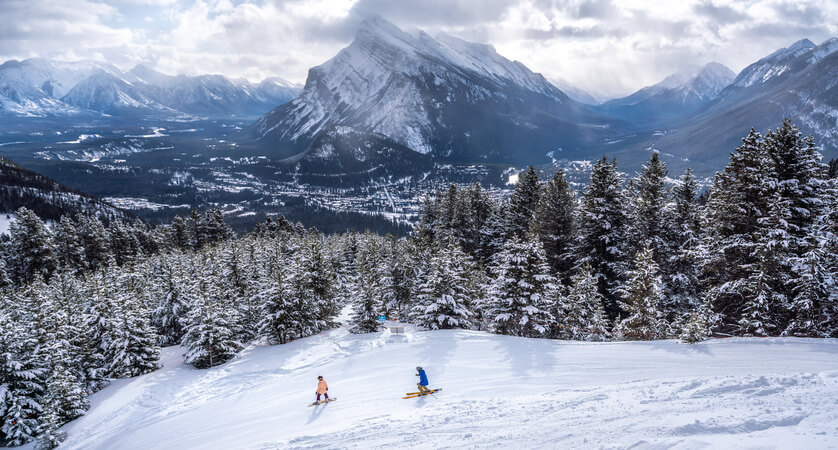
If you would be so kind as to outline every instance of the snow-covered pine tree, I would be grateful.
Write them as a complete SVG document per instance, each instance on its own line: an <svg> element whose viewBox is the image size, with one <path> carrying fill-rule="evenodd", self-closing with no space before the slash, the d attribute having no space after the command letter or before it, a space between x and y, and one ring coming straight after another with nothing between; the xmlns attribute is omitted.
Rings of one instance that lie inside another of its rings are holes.
<svg viewBox="0 0 838 450"><path fill-rule="evenodd" d="M690 315L689 319L681 331L680 338L683 342L691 344L706 340L712 333L712 327L715 321L715 317L712 306L712 296L708 295L700 306L696 307Z"/></svg>
<svg viewBox="0 0 838 450"><path fill-rule="evenodd" d="M519 174L515 188L509 199L508 218L508 225L509 227L507 236L516 236L522 239L526 239L528 234L531 222L533 221L541 192L541 185L538 173L534 167L530 166L527 170Z"/></svg>
<svg viewBox="0 0 838 450"><path fill-rule="evenodd" d="M335 289L336 283L336 278L333 268L324 257L321 236L316 232L310 232L303 236L295 256L292 284L298 300L305 306L301 308L302 316L307 322L302 325L301 336L306 336L316 333L334 325L333 319L337 316L340 307Z"/></svg>
<svg viewBox="0 0 838 450"><path fill-rule="evenodd" d="M789 251L796 256L802 256L808 246L806 242L809 230L822 214L827 185L827 166L821 162L822 157L812 137L803 137L799 129L789 119L785 119L781 127L774 131L766 134L765 141L768 153L773 160L776 171L778 193L784 202L788 202L788 207L786 220L789 233Z"/></svg>
<svg viewBox="0 0 838 450"><path fill-rule="evenodd" d="M262 319L259 324L259 335L264 337L272 344L283 344L290 341L297 335L302 319L299 315L300 311L296 308L296 304L291 297L291 288L284 268L276 266L267 269L254 292L255 303L262 306Z"/></svg>
<svg viewBox="0 0 838 450"><path fill-rule="evenodd" d="M755 267L759 266L756 249L757 241L764 232L764 226L759 222L769 215L771 199L775 198L777 179L774 163L761 139L760 134L752 129L743 142L730 157L730 162L723 171L717 174L710 192L704 216L706 234L698 251L701 255L702 281L706 289L712 289L718 296L712 300L717 312L723 313L720 331L734 332L740 329L739 319L745 314L746 304L743 290L750 282L751 288L761 285L760 292L768 281L754 275ZM748 315L756 312L750 305Z"/></svg>
<svg viewBox="0 0 838 450"><path fill-rule="evenodd" d="M506 212L509 204L503 202L497 203L493 202L487 218L482 229L480 230L481 244L477 254L478 261L482 261L485 264L490 264L495 256L502 251L506 239L508 235L509 225L509 221Z"/></svg>
<svg viewBox="0 0 838 450"><path fill-rule="evenodd" d="M700 277L699 264L700 259L699 246L701 242L700 216L696 199L698 187L692 171L688 169L672 189L674 206L669 212L671 226L666 237L668 246L672 251L667 262L661 266L662 275L664 282L662 307L667 319L674 323L699 306Z"/></svg>
<svg viewBox="0 0 838 450"><path fill-rule="evenodd" d="M464 252L470 255L474 258L479 258L482 249L483 237L481 232L484 228L494 207L494 203L490 196L482 187L478 182L469 186L461 195L461 209L464 215L464 225L461 235L461 239L460 243Z"/></svg>
<svg viewBox="0 0 838 450"><path fill-rule="evenodd" d="M629 236L634 245L631 252L635 253L643 250L645 244L651 248L655 261L659 267L665 265L672 253L666 238L669 233L670 224L667 205L670 197L670 190L666 182L668 171L666 165L660 158L658 152L654 151L648 163L644 164L640 174L629 183L630 227Z"/></svg>
<svg viewBox="0 0 838 450"><path fill-rule="evenodd" d="M77 274L82 272L85 268L84 250L75 222L67 215L61 217L60 221L55 225L54 232L54 240L57 260L60 267L68 269Z"/></svg>
<svg viewBox="0 0 838 450"><path fill-rule="evenodd" d="M63 425L85 414L89 406L89 402L75 375L63 363L52 368L46 386L46 390L42 404L43 412L38 429L38 440L41 448L56 448L65 438L67 433L58 429Z"/></svg>
<svg viewBox="0 0 838 450"><path fill-rule="evenodd" d="M609 318L613 320L620 314L618 302L619 296L618 290L621 285L628 267L627 243L627 224L626 203L621 188L624 181L618 172L615 160L609 161L604 157L594 164L589 184L583 191L582 199L578 212L576 222L577 235L575 253L578 268L587 263L598 276L598 288L604 299L604 307Z"/></svg>
<svg viewBox="0 0 838 450"><path fill-rule="evenodd" d="M458 242L463 242L467 224L466 212L464 209L465 204L462 200L463 195L456 184L451 183L448 189L439 201L437 212L438 216L438 224L434 234L436 239L446 239L450 236L454 235Z"/></svg>
<svg viewBox="0 0 838 450"><path fill-rule="evenodd" d="M436 195L432 197L428 195L424 196L419 222L416 227L417 231L417 234L426 236L430 240L435 239L435 235L439 222L438 200L442 197L441 191L437 188Z"/></svg>
<svg viewBox="0 0 838 450"><path fill-rule="evenodd" d="M506 242L503 249L496 257L492 271L494 275L489 293L491 300L489 315L493 330L500 334L531 337L540 337L546 334L552 321L548 296L549 284L556 282L551 275L541 243L535 235L529 235L526 241L515 236Z"/></svg>
<svg viewBox="0 0 838 450"><path fill-rule="evenodd" d="M0 296L2 296L4 291L12 288L12 282L8 274L6 266L5 258L0 258ZM0 308L5 305L1 302L0 302Z"/></svg>
<svg viewBox="0 0 838 450"><path fill-rule="evenodd" d="M184 221L185 223L186 235L188 239L188 247L196 250L201 248L205 245L204 236L201 230L200 224L202 220L201 215L197 209L193 207L190 211L189 216Z"/></svg>
<svg viewBox="0 0 838 450"><path fill-rule="evenodd" d="M47 370L42 359L35 354L38 344L36 336L21 323L16 320L6 311L0 311L0 401L0 441L12 446L23 445L37 436L39 423L38 416L42 410L41 397L44 391L44 377Z"/></svg>
<svg viewBox="0 0 838 450"><path fill-rule="evenodd" d="M653 340L667 337L669 333L669 326L660 309L661 297L661 283L658 266L654 259L652 248L648 245L635 256L633 268L627 274L627 281L625 286L621 291L623 298L621 305L622 309L626 312L626 316L619 321L615 327L615 334L620 338L628 340Z"/></svg>
<svg viewBox="0 0 838 450"><path fill-rule="evenodd" d="M115 266L108 269L114 272L119 271L118 284L119 288L118 297L116 303L118 326L115 334L106 347L105 356L108 365L107 375L114 378L124 378L138 376L157 369L159 365L160 350L157 343L158 337L151 326L150 317L146 307L148 292L148 284L133 267L129 266L120 271Z"/></svg>
<svg viewBox="0 0 838 450"><path fill-rule="evenodd" d="M258 324L260 320L260 305L254 302L255 297L252 292L253 281L249 278L254 270L248 267L249 262L246 256L245 249L241 241L227 241L220 244L220 251L222 278L229 286L228 292L238 311L238 315L241 321L240 328L243 334L239 337L240 341L245 342L253 339L258 333Z"/></svg>
<svg viewBox="0 0 838 450"><path fill-rule="evenodd" d="M608 330L609 326L603 305L603 298L598 289L597 279L589 264L584 264L578 272L571 277L571 283L562 305L563 315L556 318L559 328L558 338L589 341L602 341L607 339L609 335Z"/></svg>
<svg viewBox="0 0 838 450"><path fill-rule="evenodd" d="M218 278L220 272L217 267L217 259L211 256L200 269L196 281L196 295L188 313L182 344L186 348L185 362L199 368L209 368L223 363L234 357L237 352L241 349L243 345L236 339L240 334L238 323L237 312L224 293L219 291L218 286L222 284Z"/></svg>
<svg viewBox="0 0 838 450"><path fill-rule="evenodd" d="M106 351L118 332L119 322L117 316L117 308L115 295L116 287L115 274L101 270L87 274L84 279L81 291L85 302L82 318L85 336L89 346L88 352L84 354L85 362L84 366L88 368L87 380L103 380L107 371Z"/></svg>
<svg viewBox="0 0 838 450"><path fill-rule="evenodd" d="M119 218L110 223L108 229L109 233L111 254L115 260L116 264L121 266L137 255L141 252L139 240L133 230L124 223Z"/></svg>
<svg viewBox="0 0 838 450"><path fill-rule="evenodd" d="M537 233L543 245L548 262L553 270L564 284L569 283L570 273L573 266L572 255L570 254L574 235L573 221L576 205L575 196L566 179L563 170L558 170L552 179L543 190L535 214L535 224Z"/></svg>
<svg viewBox="0 0 838 450"><path fill-rule="evenodd" d="M85 254L84 259L87 270L92 271L98 270L109 262L110 254L110 238L107 231L99 219L94 216L87 216L77 215L76 219L78 231Z"/></svg>
<svg viewBox="0 0 838 450"><path fill-rule="evenodd" d="M475 300L474 293L469 290L469 282L472 263L470 257L462 251L452 236L446 244L440 243L430 261L428 269L423 275L419 283L416 304L413 308L412 314L415 322L428 329L470 328L472 324L472 312L469 307Z"/></svg>
<svg viewBox="0 0 838 450"><path fill-rule="evenodd" d="M172 220L172 230L171 243L178 249L186 249L191 247L190 231L186 219L180 216L175 216Z"/></svg>
<svg viewBox="0 0 838 450"><path fill-rule="evenodd" d="M159 337L159 345L164 346L176 345L181 342L188 313L189 307L194 298L188 288L193 284L186 282L180 260L185 256L179 252L174 252L166 255L161 255L153 265L150 288L154 306L151 314L152 322Z"/></svg>
<svg viewBox="0 0 838 450"><path fill-rule="evenodd" d="M388 280L382 280L380 275L384 270L381 255L381 248L377 238L367 233L359 246L358 257L356 263L357 271L352 293L352 300L354 304L350 331L354 333L367 333L376 332L380 329L381 325L378 321L379 314L384 311L384 306L382 301L386 296L384 291L389 289Z"/></svg>
<svg viewBox="0 0 838 450"><path fill-rule="evenodd" d="M234 234L231 229L224 220L222 212L217 208L211 208L206 211L198 220L196 227L198 235L197 241L204 245L211 245L232 238Z"/></svg>
<svg viewBox="0 0 838 450"><path fill-rule="evenodd" d="M412 241L389 238L385 241L389 247L388 255L389 261L383 268L386 278L389 282L388 297L384 299L384 307L388 317L401 317L406 316L414 299L414 293L416 289L417 270L415 262L415 251L412 247Z"/></svg>
<svg viewBox="0 0 838 450"><path fill-rule="evenodd" d="M57 261L55 255L50 231L36 214L28 208L22 207L16 211L16 220L12 222L9 228L10 239L7 244L8 250L7 269L13 281L19 284L27 283L31 281L37 276L47 279L57 267Z"/></svg>

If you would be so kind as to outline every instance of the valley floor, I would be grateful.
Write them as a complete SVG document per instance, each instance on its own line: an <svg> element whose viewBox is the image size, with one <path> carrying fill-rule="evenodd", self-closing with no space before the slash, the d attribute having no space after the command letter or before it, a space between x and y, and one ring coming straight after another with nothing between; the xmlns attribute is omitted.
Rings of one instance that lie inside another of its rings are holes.
<svg viewBox="0 0 838 450"><path fill-rule="evenodd" d="M409 328L404 336L385 332L354 336L342 328L280 346L254 345L228 364L205 371L183 365L180 347L163 349L163 369L141 377L118 381L93 396L90 413L66 426L69 436L63 448L140 449L229 448L281 449L292 448L674 448L838 448L838 339L730 339L687 345L674 341L615 343L588 343L509 337L470 331L417 332ZM426 368L432 386L445 388L434 396L403 400L404 393L416 391L415 365ZM324 376L337 402L312 407L318 374Z"/></svg>

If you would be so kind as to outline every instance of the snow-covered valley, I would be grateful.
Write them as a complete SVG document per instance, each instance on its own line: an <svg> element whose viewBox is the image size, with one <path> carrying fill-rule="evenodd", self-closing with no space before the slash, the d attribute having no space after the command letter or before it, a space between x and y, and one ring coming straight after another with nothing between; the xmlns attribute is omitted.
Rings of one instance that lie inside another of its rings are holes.
<svg viewBox="0 0 838 450"><path fill-rule="evenodd" d="M227 364L203 371L182 364L180 347L163 349L163 369L137 378L119 380L92 396L92 408L86 415L64 427L70 433L62 448L178 449L191 448L485 448L834 448L838 446L838 345L835 339L724 339L689 345L674 341L590 343L509 337L474 331L417 331L408 326L405 334L378 333L352 336L344 327L278 346L255 345ZM425 367L432 387L445 388L436 395L405 400L400 396L416 390L414 366ZM337 402L311 407L318 375L324 375Z"/></svg>

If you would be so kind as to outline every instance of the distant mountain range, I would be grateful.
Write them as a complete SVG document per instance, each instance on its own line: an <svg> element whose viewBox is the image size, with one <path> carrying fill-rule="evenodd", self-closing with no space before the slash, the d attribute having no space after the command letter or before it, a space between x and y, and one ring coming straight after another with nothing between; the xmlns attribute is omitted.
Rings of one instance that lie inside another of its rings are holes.
<svg viewBox="0 0 838 450"><path fill-rule="evenodd" d="M629 96L607 101L595 108L600 111L621 117L630 122L638 129L647 129L672 123L689 116L716 99L721 91L733 81L736 75L724 65L717 63L710 63L695 70L687 71L672 75L657 84L643 88Z"/></svg>
<svg viewBox="0 0 838 450"><path fill-rule="evenodd" d="M721 167L727 161L729 152L739 145L750 128L762 131L776 127L788 116L807 134L812 133L827 159L838 156L838 51L838 39L832 38L819 45L805 39L777 51L744 68L729 85L722 90L707 104L686 117L670 122L664 132L644 138L625 146L614 154L629 157L641 150L658 149L681 167L690 166L704 173L711 173Z"/></svg>
<svg viewBox="0 0 838 450"><path fill-rule="evenodd" d="M675 172L691 165L698 174L710 174L723 166L729 154L751 127L761 131L777 126L788 116L807 133L812 133L828 158L838 156L838 38L817 45L804 39L758 60L737 74L717 62L691 68L622 98L605 101L557 79L550 81L520 63L500 56L491 46L469 42L444 34L433 37L421 31L409 33L376 16L363 22L353 41L330 60L310 69L303 89L282 80L268 79L259 84L212 75L194 77L165 75L139 65L127 73L109 64L94 62L64 63L41 59L8 62L0 66L0 116L35 116L76 114L123 115L185 114L209 116L266 114L235 137L238 151L255 151L276 160L323 174L331 169L346 175L393 165L386 173L397 174L405 164L426 165L434 161L461 163L544 164L564 160L589 160L605 154L617 156L623 168L633 171L657 149Z"/></svg>
<svg viewBox="0 0 838 450"><path fill-rule="evenodd" d="M126 72L110 64L94 61L65 62L36 58L22 61L8 61L0 65L0 115L31 117L86 115L134 116L139 115L199 115L204 116L261 115L278 105L288 101L298 95L299 87L279 78L269 78L256 85L246 80L235 80L219 75L169 76L140 65Z"/></svg>
<svg viewBox="0 0 838 450"><path fill-rule="evenodd" d="M407 33L379 17L364 21L353 42L324 64L311 69L301 96L269 112L248 130L248 137L271 154L292 159L297 155L317 153L318 134L338 126L353 130L353 136L369 132L441 161L539 164L558 159L590 159L605 154L617 155L627 169L637 168L654 148L660 151L676 171L692 165L700 173L711 173L723 165L731 151L752 126L760 130L776 126L787 116L816 137L829 157L838 152L838 95L836 91L836 40L830 40L818 46L806 40L780 50L750 66L737 75L717 62L669 76L658 84L644 88L627 97L603 102L593 96L556 80L551 81L498 54L492 47L468 42L446 35L432 37L423 32Z"/></svg>

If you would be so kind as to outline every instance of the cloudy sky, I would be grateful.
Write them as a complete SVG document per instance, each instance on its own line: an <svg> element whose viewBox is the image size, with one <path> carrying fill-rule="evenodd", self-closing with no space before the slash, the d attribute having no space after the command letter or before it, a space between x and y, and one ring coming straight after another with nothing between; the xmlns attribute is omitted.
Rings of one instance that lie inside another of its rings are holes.
<svg viewBox="0 0 838 450"><path fill-rule="evenodd" d="M308 68L323 62L351 41L362 18L377 14L404 28L453 34L472 41L491 43L503 55L520 61L549 78L557 78L600 95L618 96L655 82L687 66L718 61L737 71L770 52L805 37L817 43L838 34L838 0L800 1L778 0L679 0L673 1L617 0L0 0L3 25L0 29L0 60L45 57L67 60L90 59L107 60L127 69L140 62L167 73L217 73L256 80L275 75L303 83Z"/></svg>

